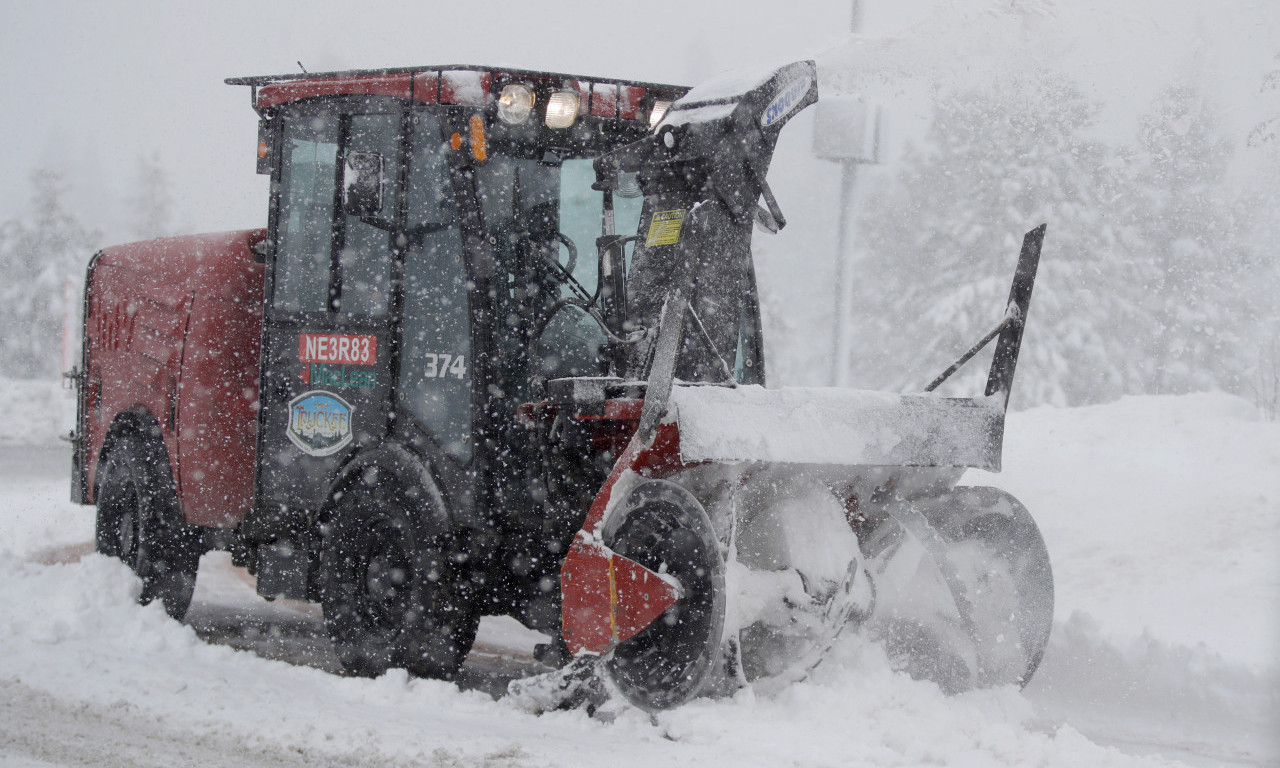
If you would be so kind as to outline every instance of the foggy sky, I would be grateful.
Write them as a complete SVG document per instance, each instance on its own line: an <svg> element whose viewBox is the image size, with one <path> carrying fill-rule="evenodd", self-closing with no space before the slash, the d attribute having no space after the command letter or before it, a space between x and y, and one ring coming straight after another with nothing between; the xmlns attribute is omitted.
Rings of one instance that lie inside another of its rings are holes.
<svg viewBox="0 0 1280 768"><path fill-rule="evenodd" d="M0 114L4 115L0 220L12 217L27 201L29 170L38 165L62 168L73 186L72 205L113 241L125 236L121 198L132 192L139 156L156 153L174 184L174 225L186 232L262 226L266 213L266 182L253 173L256 124L247 89L222 84L227 76L297 72L299 60L309 71L448 63L483 63L689 84L722 70L818 55L838 49L848 38L851 0L614 2L579 0L546 2L434 3L232 0L211 3L47 0L39 3L8 0L0 33ZM1239 134L1269 103L1258 92L1261 76L1280 51L1280 2L1253 0L1208 3L1185 0L863 0L865 34L908 36L939 7L995 14L1010 6L1023 7L1026 24L1061 28L1063 56L1090 93L1108 104L1107 129L1120 136L1152 92L1182 66L1202 69L1225 104L1227 128ZM918 133L925 108L904 91L890 142ZM806 122L783 139L807 145ZM1280 94L1270 99L1280 113ZM834 185L835 174L819 173Z"/></svg>

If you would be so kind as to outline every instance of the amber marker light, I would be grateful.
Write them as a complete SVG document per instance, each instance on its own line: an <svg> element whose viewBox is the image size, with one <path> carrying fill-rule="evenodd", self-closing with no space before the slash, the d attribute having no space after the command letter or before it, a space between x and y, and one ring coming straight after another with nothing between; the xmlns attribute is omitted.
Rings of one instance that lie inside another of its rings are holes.
<svg viewBox="0 0 1280 768"><path fill-rule="evenodd" d="M487 159L487 143L483 118L479 115L473 115L470 119L470 135L471 151L475 160L482 162Z"/></svg>
<svg viewBox="0 0 1280 768"><path fill-rule="evenodd" d="M455 151L460 149L462 144L462 139L461 134L455 132L450 138L449 143L450 147Z"/></svg>

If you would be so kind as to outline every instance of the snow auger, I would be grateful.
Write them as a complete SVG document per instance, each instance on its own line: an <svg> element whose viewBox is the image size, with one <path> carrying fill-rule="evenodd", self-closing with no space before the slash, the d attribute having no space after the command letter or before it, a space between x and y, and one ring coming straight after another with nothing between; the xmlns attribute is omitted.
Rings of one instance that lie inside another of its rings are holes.
<svg viewBox="0 0 1280 768"><path fill-rule="evenodd" d="M524 407L521 417L559 457L550 466L562 479L568 451L603 449L617 456L565 558L561 573L563 642L577 660L557 682L517 681L512 690L541 706L556 703L538 694L568 691L593 666L633 705L653 711L675 707L698 695L748 685L772 688L807 676L842 631L855 627L882 641L899 666L954 693L975 687L1027 683L1041 659L1052 623L1053 587L1047 551L1034 521L1018 500L996 488L956 486L967 467L1000 470L1004 419L1045 228L1026 233L1005 315L991 331L929 387L930 391L993 339L997 341L984 397L958 398L831 389L764 389L758 304L749 242L753 224L776 232L786 221L764 178L779 132L790 118L817 99L815 65L801 61L756 78L720 79L695 88L674 104L652 136L596 159L597 185L608 197L631 178L644 193L638 234L600 238L602 274L616 276L601 298L615 376L564 378L547 382L547 400ZM628 272L622 245L628 238L636 243Z"/></svg>

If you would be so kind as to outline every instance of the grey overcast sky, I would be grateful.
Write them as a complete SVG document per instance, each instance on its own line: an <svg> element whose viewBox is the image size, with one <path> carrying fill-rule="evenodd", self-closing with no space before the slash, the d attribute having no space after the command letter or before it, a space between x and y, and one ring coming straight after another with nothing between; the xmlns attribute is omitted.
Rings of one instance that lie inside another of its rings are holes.
<svg viewBox="0 0 1280 768"><path fill-rule="evenodd" d="M257 119L249 107L249 90L222 84L227 76L297 72L299 60L309 71L448 63L486 63L680 83L765 59L799 57L839 42L848 33L850 0L804 0L777 7L748 0L703 2L620 2L577 0L546 2L363 2L248 0L143 2L136 0L6 0L0 32L0 114L6 115L0 162L6 182L0 195L0 219L26 201L28 170L37 163L66 169L79 203L112 212L134 178L138 156L157 152L174 182L178 222L199 230L257 225L265 218L265 188L252 172Z"/></svg>
<svg viewBox="0 0 1280 768"><path fill-rule="evenodd" d="M840 48L848 38L851 0L584 0L433 2L240 0L144 2L140 0L3 0L5 9L0 26L0 174L0 220L10 218L26 204L29 171L40 165L62 169L73 187L72 204L113 240L125 236L123 197L130 195L140 156L156 154L172 180L176 226L192 231L258 226L266 219L265 183L252 172L256 127L247 89L223 85L225 76L295 72L300 60L310 71L442 63L486 63L689 84L722 70L812 56ZM1021 7L1029 25L1049 26L1060 38L1075 75L1109 106L1118 131L1156 87L1179 67L1198 66L1221 94L1237 135L1267 104L1258 93L1262 74L1280 51L1280 0L863 0L865 33L909 37L939 14L990 15ZM905 132L924 110L902 111ZM1280 114L1280 91L1271 100Z"/></svg>

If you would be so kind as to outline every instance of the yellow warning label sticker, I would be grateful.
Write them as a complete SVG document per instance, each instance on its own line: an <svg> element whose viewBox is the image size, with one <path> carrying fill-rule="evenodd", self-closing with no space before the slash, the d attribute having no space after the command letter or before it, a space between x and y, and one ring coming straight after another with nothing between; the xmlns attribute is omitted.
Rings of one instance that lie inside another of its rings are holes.
<svg viewBox="0 0 1280 768"><path fill-rule="evenodd" d="M683 223L688 211L681 209L676 210L654 212L645 244L646 247L670 245L676 244L679 240Z"/></svg>

